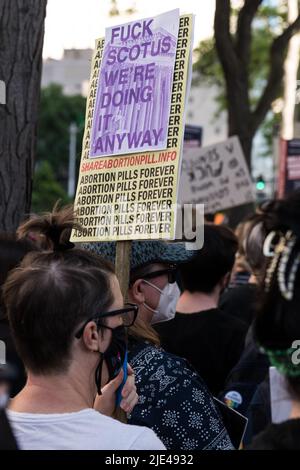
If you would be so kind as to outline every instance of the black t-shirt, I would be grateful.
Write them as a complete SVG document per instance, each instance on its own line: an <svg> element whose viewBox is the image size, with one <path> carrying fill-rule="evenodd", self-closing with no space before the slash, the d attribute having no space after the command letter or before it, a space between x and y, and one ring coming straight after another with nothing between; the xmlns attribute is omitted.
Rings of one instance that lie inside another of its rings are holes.
<svg viewBox="0 0 300 470"><path fill-rule="evenodd" d="M268 426L265 430L256 437L254 439L251 445L246 449L253 450L300 450L300 419L290 419L290 420L277 424L272 424Z"/></svg>
<svg viewBox="0 0 300 470"><path fill-rule="evenodd" d="M235 317L244 322L249 326L254 318L256 306L257 298L257 287L255 284L251 284L247 283L249 284L239 285L239 286L227 289L220 297L219 308L225 313Z"/></svg>
<svg viewBox="0 0 300 470"><path fill-rule="evenodd" d="M213 394L217 394L223 389L226 378L229 372L239 359L244 347L245 336L247 331L246 325L235 318L223 313L220 309L215 308L208 310L189 314L185 314L177 312L174 318L167 322L157 324L155 327L161 338L162 346L165 350L182 357L186 358L197 371L206 383L208 387Z"/></svg>

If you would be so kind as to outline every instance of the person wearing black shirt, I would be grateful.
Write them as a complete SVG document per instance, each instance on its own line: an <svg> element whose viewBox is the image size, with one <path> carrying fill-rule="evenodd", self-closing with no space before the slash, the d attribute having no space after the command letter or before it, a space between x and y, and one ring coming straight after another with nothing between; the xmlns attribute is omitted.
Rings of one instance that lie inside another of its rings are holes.
<svg viewBox="0 0 300 470"><path fill-rule="evenodd" d="M219 303L219 308L225 313L235 317L246 324L249 328L254 317L258 294L257 289L257 285L253 283L248 283L243 285L239 285L235 287L231 287L228 289L221 295Z"/></svg>
<svg viewBox="0 0 300 470"><path fill-rule="evenodd" d="M245 449L250 450L300 450L300 418L296 419L290 419L284 422L277 424L271 424L253 440L252 444Z"/></svg>
<svg viewBox="0 0 300 470"><path fill-rule="evenodd" d="M217 394L223 389L227 375L239 359L243 349L247 326L237 318L224 313L218 308L219 298L221 293L229 282L230 273L234 263L237 241L232 231L222 226L204 225L204 245L188 263L183 264L180 268L180 272L184 290L178 302L174 319L154 326L160 335L163 347L169 352L186 358L202 377L213 394Z"/></svg>

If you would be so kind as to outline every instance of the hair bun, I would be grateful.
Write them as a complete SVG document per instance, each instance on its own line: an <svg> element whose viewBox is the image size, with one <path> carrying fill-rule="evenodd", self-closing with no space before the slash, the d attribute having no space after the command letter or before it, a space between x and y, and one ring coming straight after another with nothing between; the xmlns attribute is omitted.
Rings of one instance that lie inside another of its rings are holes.
<svg viewBox="0 0 300 470"><path fill-rule="evenodd" d="M75 216L73 206L67 206L60 210L58 203L56 203L51 213L46 213L40 216L34 216L20 226L18 230L18 234L19 238L27 237L34 233L40 236L43 240L43 244L45 248L55 251L65 251L74 248L75 245L69 241L72 229L82 230L81 226L75 222Z"/></svg>

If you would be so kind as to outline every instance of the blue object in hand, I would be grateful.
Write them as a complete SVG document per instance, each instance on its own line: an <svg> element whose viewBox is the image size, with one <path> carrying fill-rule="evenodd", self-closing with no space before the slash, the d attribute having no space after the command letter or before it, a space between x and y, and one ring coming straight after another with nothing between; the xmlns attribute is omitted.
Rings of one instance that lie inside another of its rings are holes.
<svg viewBox="0 0 300 470"><path fill-rule="evenodd" d="M127 367L127 352L126 350L124 361L122 366L124 375L123 376L123 380L121 384L117 390L116 395L116 406L118 407L120 404L122 400L122 390L126 382L128 374Z"/></svg>

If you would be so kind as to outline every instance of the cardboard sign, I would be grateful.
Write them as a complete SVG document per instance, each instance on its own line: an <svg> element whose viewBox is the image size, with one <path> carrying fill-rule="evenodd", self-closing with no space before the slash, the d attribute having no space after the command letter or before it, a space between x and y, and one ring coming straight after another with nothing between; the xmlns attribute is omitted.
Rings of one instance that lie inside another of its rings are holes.
<svg viewBox="0 0 300 470"><path fill-rule="evenodd" d="M140 21L135 21L119 26L107 28L105 38L105 44L99 78L92 129L90 156L95 157L163 149L167 148L167 136L171 102L171 96L179 23L179 9L151 18Z"/></svg>
<svg viewBox="0 0 300 470"><path fill-rule="evenodd" d="M96 101L101 98L97 91L101 84L98 79L105 48L105 39L98 39L92 65L89 95L87 101L85 131L83 139L82 154L76 195L74 203L78 221L84 227L82 232L74 230L70 239L75 242L136 240L149 239L175 239L176 213L173 208L177 201L178 173L180 169L184 127L184 110L191 79L193 15L184 15L180 17L176 52L171 91L166 145L162 151L155 151L149 143L147 152L116 155L118 145L114 147L115 155L105 156L105 151L100 149L101 155L96 157L90 155L90 150L99 137L93 134L96 124L101 127L101 119L94 117L97 108ZM163 64L166 58L166 66L169 71L170 60L162 50L160 57L155 58L155 63ZM169 27L165 20L159 24L167 32ZM155 112L163 113L160 103ZM161 36L161 28L153 40ZM169 77L164 83L169 86ZM130 150L136 152L139 146ZM164 18L169 18L169 16L160 15ZM121 148L125 151L122 143Z"/></svg>
<svg viewBox="0 0 300 470"><path fill-rule="evenodd" d="M183 151L184 153L186 149L190 148L201 147L202 143L202 131L203 131L202 127L193 125L187 125L185 126L184 139L184 144Z"/></svg>
<svg viewBox="0 0 300 470"><path fill-rule="evenodd" d="M292 407L292 398L288 390L286 379L275 367L269 367L270 392L272 423L280 423L289 419Z"/></svg>
<svg viewBox="0 0 300 470"><path fill-rule="evenodd" d="M231 137L226 141L215 145L199 148L189 149L185 150L182 164L182 170L180 184L179 201L183 203L195 203L204 204L205 209L205 213L214 213L221 210L251 202L254 200L251 177L243 154L241 146L237 137Z"/></svg>
<svg viewBox="0 0 300 470"><path fill-rule="evenodd" d="M300 139L295 138L287 141L288 140L281 139L280 144L280 154L278 186L278 197L281 198L292 192L300 189Z"/></svg>

